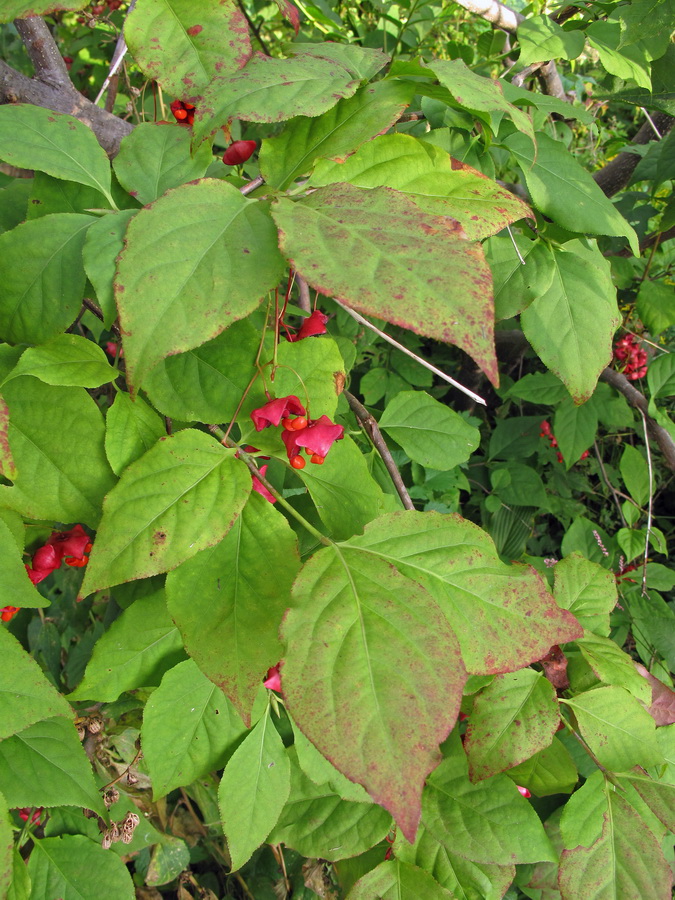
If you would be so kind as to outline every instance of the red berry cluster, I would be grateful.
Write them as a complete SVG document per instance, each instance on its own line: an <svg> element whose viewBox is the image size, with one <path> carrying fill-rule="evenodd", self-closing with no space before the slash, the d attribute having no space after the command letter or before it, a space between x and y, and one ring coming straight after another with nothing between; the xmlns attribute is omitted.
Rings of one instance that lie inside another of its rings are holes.
<svg viewBox="0 0 675 900"><path fill-rule="evenodd" d="M558 449L558 443L552 431L550 423L546 420L543 420L540 424L540 437L549 439L550 447L557 450L556 455L559 463L563 463L564 459L562 454ZM589 457L589 451L585 450L580 457L580 461Z"/></svg>
<svg viewBox="0 0 675 900"><path fill-rule="evenodd" d="M222 158L223 163L229 166L239 165L247 161L256 150L256 142L252 140L236 140L226 150Z"/></svg>
<svg viewBox="0 0 675 900"><path fill-rule="evenodd" d="M621 370L628 380L637 380L644 377L647 371L647 352L637 345L635 335L629 334L617 341L614 345L614 357L616 361L623 364Z"/></svg>
<svg viewBox="0 0 675 900"><path fill-rule="evenodd" d="M179 100L175 100L170 104L170 108L177 122L189 126L193 125L195 113L195 107L193 104Z"/></svg>
<svg viewBox="0 0 675 900"><path fill-rule="evenodd" d="M301 454L302 448L310 458L310 462L321 465L334 441L343 439L344 433L343 426L332 423L326 415L322 415L319 419L313 420L307 417L305 408L296 396L291 395L271 400L259 408L251 411L251 417L257 432L271 426L282 426L283 430L281 436L286 448L288 458L291 466L297 470L305 467L306 461Z"/></svg>
<svg viewBox="0 0 675 900"><path fill-rule="evenodd" d="M37 584L45 579L65 561L66 565L73 567L82 567L86 566L92 546L90 539L80 524L76 524L71 530L64 532L53 532L45 545L39 548L32 557L32 566L26 565L26 571L33 584Z"/></svg>
<svg viewBox="0 0 675 900"><path fill-rule="evenodd" d="M122 6L122 0L106 0L106 3L98 3L91 6L91 13L95 16L100 16L106 11L106 7L109 12L112 12L118 9Z"/></svg>

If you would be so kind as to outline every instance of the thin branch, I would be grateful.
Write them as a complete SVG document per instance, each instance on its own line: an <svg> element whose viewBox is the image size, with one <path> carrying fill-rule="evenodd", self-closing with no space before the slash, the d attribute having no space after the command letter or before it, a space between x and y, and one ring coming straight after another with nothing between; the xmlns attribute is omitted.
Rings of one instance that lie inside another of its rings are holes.
<svg viewBox="0 0 675 900"><path fill-rule="evenodd" d="M296 272L295 279L297 283L299 291L298 305L300 309L307 312L311 312L311 301L309 287L305 279Z"/></svg>
<svg viewBox="0 0 675 900"><path fill-rule="evenodd" d="M262 176L258 176L238 189L242 194L246 195L252 192L263 184L264 184L264 179Z"/></svg>
<svg viewBox="0 0 675 900"><path fill-rule="evenodd" d="M388 471L393 483L405 509L414 510L415 508L403 480L383 437L377 422L362 403L353 395L345 389L344 395L355 416L370 438L373 444L377 449Z"/></svg>
<svg viewBox="0 0 675 900"><path fill-rule="evenodd" d="M128 48L124 38L124 34L122 30L118 37L108 73L98 94L94 101L97 105L113 78L116 74L123 61ZM136 4L136 0L131 0L125 18L132 12Z"/></svg>
<svg viewBox="0 0 675 900"><path fill-rule="evenodd" d="M642 570L642 588L641 592L643 596L647 596L647 566L649 547L653 523L653 488L654 486L652 456L648 438L647 423L647 418L645 413L639 409L643 424L644 438L647 458L649 481L648 515L645 539L645 549Z"/></svg>
<svg viewBox="0 0 675 900"><path fill-rule="evenodd" d="M260 30L251 19L242 1L243 0L237 0L237 4L241 12L244 16L250 28L260 45L263 51L267 56L271 55L269 47L261 35Z"/></svg>
<svg viewBox="0 0 675 900"><path fill-rule="evenodd" d="M624 150L608 163L593 174L593 178L607 196L611 197L628 184L641 158L636 154ZM653 114L650 120L644 123L633 138L630 144L640 146L648 143L654 139L653 125L663 137L669 132L675 123L675 118L663 112Z"/></svg>
<svg viewBox="0 0 675 900"><path fill-rule="evenodd" d="M524 16L507 6L496 0L456 0L457 3L468 11L492 23L497 27L511 32L515 32L522 21L524 21Z"/></svg>
<svg viewBox="0 0 675 900"><path fill-rule="evenodd" d="M35 70L36 76L39 81L52 87L74 91L66 66L52 35L45 21L39 16L31 16L23 19L15 19L14 24L25 46Z"/></svg>
<svg viewBox="0 0 675 900"><path fill-rule="evenodd" d="M100 307L93 301L89 298L84 297L82 301L83 306L101 321L104 322L104 314ZM110 330L118 337L122 336L117 324L113 322L110 327Z"/></svg>
<svg viewBox="0 0 675 900"><path fill-rule="evenodd" d="M664 232L655 232L645 237L640 243L640 251L641 253L658 243L662 243L675 237L675 225ZM626 246L615 255L623 257L629 257L633 255L632 250Z"/></svg>
<svg viewBox="0 0 675 900"><path fill-rule="evenodd" d="M464 386L448 375L405 347L389 335L382 331L354 310L342 303L339 299L333 298L334 302L361 324L371 330L393 346L465 394L471 397L475 401L487 407L486 401L480 396Z"/></svg>

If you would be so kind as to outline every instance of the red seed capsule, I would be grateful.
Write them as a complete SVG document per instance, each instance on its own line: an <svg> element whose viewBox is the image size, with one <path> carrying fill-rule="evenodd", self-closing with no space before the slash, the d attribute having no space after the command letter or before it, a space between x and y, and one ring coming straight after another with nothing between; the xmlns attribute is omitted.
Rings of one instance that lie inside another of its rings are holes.
<svg viewBox="0 0 675 900"><path fill-rule="evenodd" d="M321 465L324 463L325 457L321 456L318 454L313 454L311 457L310 462L314 464Z"/></svg>
<svg viewBox="0 0 675 900"><path fill-rule="evenodd" d="M291 466L295 469L302 469L305 467L306 463L305 459L299 455L295 455L290 461Z"/></svg>
<svg viewBox="0 0 675 900"><path fill-rule="evenodd" d="M303 429L307 427L308 423L308 419L304 416L300 416L291 421L290 429L294 431L298 431Z"/></svg>
<svg viewBox="0 0 675 900"><path fill-rule="evenodd" d="M223 156L223 163L227 165L235 165L240 164L248 160L256 150L256 141L249 141L239 140L234 142L228 147Z"/></svg>

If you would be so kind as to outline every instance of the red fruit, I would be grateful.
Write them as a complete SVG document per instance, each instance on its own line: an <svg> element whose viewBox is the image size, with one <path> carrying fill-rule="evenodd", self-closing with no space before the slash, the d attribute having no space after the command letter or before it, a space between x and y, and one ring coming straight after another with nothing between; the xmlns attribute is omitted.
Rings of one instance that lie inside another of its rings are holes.
<svg viewBox="0 0 675 900"><path fill-rule="evenodd" d="M556 438L553 436L551 436L550 441L550 446L554 449L558 447L558 443Z"/></svg>
<svg viewBox="0 0 675 900"><path fill-rule="evenodd" d="M290 461L291 466L295 469L299 470L304 468L306 464L305 459L299 455L295 455Z"/></svg>
<svg viewBox="0 0 675 900"><path fill-rule="evenodd" d="M564 460L561 452L557 452L557 458L558 462L562 464Z"/></svg>
<svg viewBox="0 0 675 900"><path fill-rule="evenodd" d="M540 429L541 435L539 436L547 436L551 435L551 427L547 420L543 420L540 425Z"/></svg>
<svg viewBox="0 0 675 900"><path fill-rule="evenodd" d="M521 795L526 798L526 799L531 797L531 793L527 788L517 785L517 788Z"/></svg>
<svg viewBox="0 0 675 900"><path fill-rule="evenodd" d="M99 15L103 13L106 7L102 4L98 4L91 7L91 13L95 16Z"/></svg>
<svg viewBox="0 0 675 900"><path fill-rule="evenodd" d="M282 419L281 424L284 429L288 431L294 431L293 422L294 420L289 417Z"/></svg>
<svg viewBox="0 0 675 900"><path fill-rule="evenodd" d="M589 457L589 451L587 450L581 454L580 459L583 460Z"/></svg>
<svg viewBox="0 0 675 900"><path fill-rule="evenodd" d="M291 421L290 430L297 431L301 430L307 427L308 423L308 419L304 416L300 416Z"/></svg>
<svg viewBox="0 0 675 900"><path fill-rule="evenodd" d="M267 689L281 692L281 682L279 668L280 662L277 665L268 669L263 684Z"/></svg>
<svg viewBox="0 0 675 900"><path fill-rule="evenodd" d="M321 456L318 454L313 454L311 457L310 462L314 464L321 465L324 463L325 457Z"/></svg>
<svg viewBox="0 0 675 900"><path fill-rule="evenodd" d="M172 110L174 116L178 121L182 121L188 119L188 113L185 109L181 108L176 108L178 109Z"/></svg>
<svg viewBox="0 0 675 900"><path fill-rule="evenodd" d="M234 142L228 147L223 156L223 163L227 165L235 165L243 163L249 159L255 151L257 146L255 141L246 141L240 140Z"/></svg>
<svg viewBox="0 0 675 900"><path fill-rule="evenodd" d="M0 611L0 619L5 622L9 622L20 610L20 608L11 606L4 606Z"/></svg>
<svg viewBox="0 0 675 900"><path fill-rule="evenodd" d="M65 562L68 566L73 567L82 567L86 566L89 558L85 556L80 559L73 557L65 558Z"/></svg>

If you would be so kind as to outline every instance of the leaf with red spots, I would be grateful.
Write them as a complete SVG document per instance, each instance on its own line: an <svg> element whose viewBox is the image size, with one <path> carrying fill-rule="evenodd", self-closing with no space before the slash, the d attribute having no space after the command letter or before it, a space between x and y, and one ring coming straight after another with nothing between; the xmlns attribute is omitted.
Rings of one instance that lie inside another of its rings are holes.
<svg viewBox="0 0 675 900"><path fill-rule="evenodd" d="M298 8L288 0L276 0L278 6L282 14L291 24L294 29L296 37L299 31L300 21L300 16Z"/></svg>
<svg viewBox="0 0 675 900"><path fill-rule="evenodd" d="M367 188L387 186L403 192L413 200L419 208L431 214L450 216L458 220L469 238L478 240L501 231L506 225L523 218L534 218L530 208L516 196L473 168L453 158L443 149L407 134L387 134L376 138L363 146L345 161L320 160L310 180L313 186L323 186L338 182L345 182Z"/></svg>
<svg viewBox="0 0 675 900"><path fill-rule="evenodd" d="M17 472L10 445L8 436L9 422L9 411L7 405L1 395L0 398L0 474L11 481L16 478Z"/></svg>
<svg viewBox="0 0 675 900"><path fill-rule="evenodd" d="M245 65L252 53L246 18L233 0L215 3L210 0L139 0L128 16L125 25L125 39L136 61L146 75L159 82L164 89L179 99L195 101L216 74L233 72Z"/></svg>
<svg viewBox="0 0 675 900"><path fill-rule="evenodd" d="M273 215L280 231L280 245L296 269L318 292L336 297L361 312L407 328L419 334L459 346L473 358L495 385L498 381L497 364L494 349L492 284L490 272L479 244L467 241L459 223L452 219L423 212L406 196L385 186L366 190L347 184L336 184L317 190L298 203L282 198L273 205Z"/></svg>
<svg viewBox="0 0 675 900"><path fill-rule="evenodd" d="M294 602L281 629L287 649L281 672L284 697L296 724L328 760L347 777L362 784L373 798L393 815L404 834L412 841L419 821L422 790L426 776L442 759L437 745L446 738L457 717L465 676L456 637L430 594L388 562L347 545L335 546L317 552L302 569L294 588Z"/></svg>
<svg viewBox="0 0 675 900"><path fill-rule="evenodd" d="M363 535L350 539L350 544L394 565L403 573L424 585L434 597L459 638L465 664L469 672L477 674L500 673L515 671L541 658L554 643L561 643L582 637L582 630L573 615L557 606L540 576L528 566L504 564L499 558L491 538L481 528L457 515L443 515L433 512L404 511L385 515L368 525Z"/></svg>

